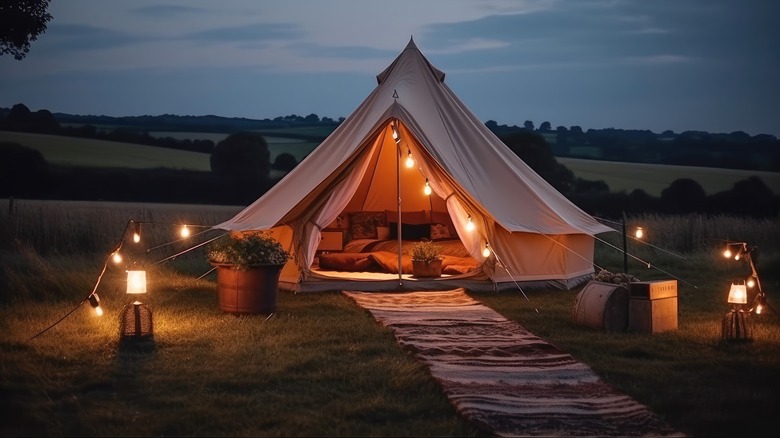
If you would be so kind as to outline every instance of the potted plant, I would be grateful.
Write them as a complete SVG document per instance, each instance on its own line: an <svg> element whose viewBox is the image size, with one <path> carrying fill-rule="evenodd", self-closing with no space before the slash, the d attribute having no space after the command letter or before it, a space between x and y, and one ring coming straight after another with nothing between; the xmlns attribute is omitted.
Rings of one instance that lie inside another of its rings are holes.
<svg viewBox="0 0 780 438"><path fill-rule="evenodd" d="M413 267L413 275L416 277L437 277L441 276L442 266L441 247L433 242L428 240L423 240L412 245L411 250L411 255Z"/></svg>
<svg viewBox="0 0 780 438"><path fill-rule="evenodd" d="M284 265L289 260L290 255L281 244L268 234L261 232L230 234L216 240L206 247L206 254L209 261L217 269L218 297L219 306L222 311L236 314L272 313L276 310L279 276Z"/></svg>

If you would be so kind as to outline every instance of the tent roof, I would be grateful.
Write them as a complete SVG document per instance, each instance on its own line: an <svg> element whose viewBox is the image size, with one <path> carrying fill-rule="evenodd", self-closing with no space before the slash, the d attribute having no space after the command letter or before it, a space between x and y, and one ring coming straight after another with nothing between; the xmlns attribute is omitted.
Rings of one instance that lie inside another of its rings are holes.
<svg viewBox="0 0 780 438"><path fill-rule="evenodd" d="M468 109L444 82L445 74L432 66L411 40L403 51L377 78L378 85L340 126L282 180L260 198L233 218L214 227L231 230L268 229L294 219L287 215L299 204L318 197L328 181L335 181L366 147L394 120L398 120L430 158L437 169L447 174L458 185L457 194L491 215L496 222L509 231L549 234L596 234L614 230L600 223L573 204L537 174L519 158L476 117Z"/></svg>

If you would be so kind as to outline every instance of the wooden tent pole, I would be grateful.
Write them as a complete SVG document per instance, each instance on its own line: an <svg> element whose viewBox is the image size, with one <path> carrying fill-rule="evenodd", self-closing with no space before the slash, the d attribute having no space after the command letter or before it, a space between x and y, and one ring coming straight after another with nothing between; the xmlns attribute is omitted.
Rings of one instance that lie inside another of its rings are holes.
<svg viewBox="0 0 780 438"><path fill-rule="evenodd" d="M402 152L400 146L400 132L398 140L399 140L396 144L397 154L396 152L397 184L397 210L398 214L397 231L398 255L398 276L399 286L403 286L402 275L402 243L401 202L402 204L401 195L401 164L400 164ZM396 130L398 129L397 120L396 118L393 122Z"/></svg>

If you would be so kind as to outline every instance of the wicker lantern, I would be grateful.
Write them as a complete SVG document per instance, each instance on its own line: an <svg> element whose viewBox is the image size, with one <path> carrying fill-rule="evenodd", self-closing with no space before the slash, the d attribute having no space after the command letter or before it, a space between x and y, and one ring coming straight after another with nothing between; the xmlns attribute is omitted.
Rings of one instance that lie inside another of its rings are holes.
<svg viewBox="0 0 780 438"><path fill-rule="evenodd" d="M153 336L153 322L151 309L146 305L137 300L125 306L121 315L120 337L124 339L128 338L133 339L144 339ZM145 294L147 290L146 285L146 272L141 270L127 271L127 294Z"/></svg>

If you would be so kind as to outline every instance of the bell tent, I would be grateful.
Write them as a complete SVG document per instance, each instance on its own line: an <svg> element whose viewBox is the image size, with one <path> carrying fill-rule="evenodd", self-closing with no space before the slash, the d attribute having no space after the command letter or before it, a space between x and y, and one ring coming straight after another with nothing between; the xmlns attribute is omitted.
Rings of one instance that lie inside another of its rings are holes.
<svg viewBox="0 0 780 438"><path fill-rule="evenodd" d="M281 273L280 287L296 291L341 290L412 290L466 287L475 290L496 290L519 287L552 287L568 289L589 280L593 272L594 235L612 230L578 208L525 164L466 107L444 82L445 74L433 66L411 40L403 51L377 78L378 85L341 125L267 193L230 219L213 227L233 232L268 231L293 254ZM416 278L408 272L409 250L405 240L454 240L462 251L451 258L449 269L439 278ZM324 230L337 230L339 253L325 254L319 249ZM393 249L380 252L370 250L366 242L389 240ZM396 257L383 265L368 265L366 254ZM325 261L338 258L342 263L338 269L325 269Z"/></svg>

